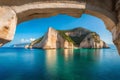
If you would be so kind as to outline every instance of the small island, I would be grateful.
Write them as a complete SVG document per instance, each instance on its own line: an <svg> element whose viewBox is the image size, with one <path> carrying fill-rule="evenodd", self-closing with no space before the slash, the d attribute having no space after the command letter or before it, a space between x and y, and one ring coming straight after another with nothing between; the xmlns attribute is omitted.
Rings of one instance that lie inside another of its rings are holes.
<svg viewBox="0 0 120 80"><path fill-rule="evenodd" d="M25 48L33 48L48 49L53 49L62 48L66 49L79 48L109 48L109 47L105 42L101 40L99 35L95 32L93 32L84 28L78 27L80 28L76 28L69 30L56 30L51 27L49 27L48 32L42 37L38 39L37 39L29 44L30 45L26 45Z"/></svg>

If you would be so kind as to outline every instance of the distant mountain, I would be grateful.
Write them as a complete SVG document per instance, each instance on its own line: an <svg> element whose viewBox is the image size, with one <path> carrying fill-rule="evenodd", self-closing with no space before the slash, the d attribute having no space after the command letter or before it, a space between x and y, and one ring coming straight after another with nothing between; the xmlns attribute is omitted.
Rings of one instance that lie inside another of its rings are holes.
<svg viewBox="0 0 120 80"><path fill-rule="evenodd" d="M29 43L20 43L18 44L14 44L9 47L26 47L24 46L31 44Z"/></svg>
<svg viewBox="0 0 120 80"><path fill-rule="evenodd" d="M26 47L31 48L38 48L49 49L64 48L76 48L74 47L81 48L108 48L108 46L105 42L101 40L98 34L89 30L79 27L80 28L76 28L69 30L56 30L50 27L48 30L48 32L42 37L38 39L37 39L31 43L32 44L26 46Z"/></svg>

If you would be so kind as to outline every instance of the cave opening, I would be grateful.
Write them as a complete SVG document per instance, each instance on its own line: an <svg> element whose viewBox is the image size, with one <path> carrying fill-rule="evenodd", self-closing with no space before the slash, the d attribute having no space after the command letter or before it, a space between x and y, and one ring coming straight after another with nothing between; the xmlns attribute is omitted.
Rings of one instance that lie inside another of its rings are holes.
<svg viewBox="0 0 120 80"><path fill-rule="evenodd" d="M95 32L100 36L101 40L105 41L108 45L113 45L112 38L112 34L107 30L105 25L103 21L101 19L94 16L88 14L84 14L80 17L78 18L74 17L64 14L59 14L54 16L43 18L36 18L31 20L25 21L17 25L16 30L15 36L13 40L9 43L3 46L4 47L8 47L13 46L17 47L18 46L26 46L24 45L29 44L33 41L43 36L47 32L49 27L51 27L57 30L70 30L76 28L80 28L78 27L84 28L93 32ZM35 15L39 15L39 13L35 13ZM32 14L28 16L28 17L32 15Z"/></svg>

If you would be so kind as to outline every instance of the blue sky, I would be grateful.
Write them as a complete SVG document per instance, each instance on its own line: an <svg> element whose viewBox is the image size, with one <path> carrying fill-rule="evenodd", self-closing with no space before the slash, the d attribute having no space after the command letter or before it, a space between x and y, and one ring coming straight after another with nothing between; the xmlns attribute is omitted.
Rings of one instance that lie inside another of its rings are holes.
<svg viewBox="0 0 120 80"><path fill-rule="evenodd" d="M106 28L103 21L100 19L96 17L90 15L84 14L79 18L72 17L67 15L59 14L59 15L46 18L43 18L33 19L29 21L24 22L17 25L17 27L15 35L14 40L4 46L8 46L12 44L17 44L25 42L29 42L31 38L32 39L36 39L40 37L46 33L49 27L53 27L53 28L61 30L72 29L78 27L82 27L98 33L100 35L101 39L105 41L106 43L111 44L112 44L112 38L111 34Z"/></svg>

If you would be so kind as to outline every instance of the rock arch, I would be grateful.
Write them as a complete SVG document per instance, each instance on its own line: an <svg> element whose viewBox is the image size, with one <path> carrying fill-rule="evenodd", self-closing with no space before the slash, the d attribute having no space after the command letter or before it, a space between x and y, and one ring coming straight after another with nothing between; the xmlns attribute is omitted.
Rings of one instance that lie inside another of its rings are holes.
<svg viewBox="0 0 120 80"><path fill-rule="evenodd" d="M119 12L120 6L119 8L120 2L119 0L59 0L61 1L57 0L6 0L2 1L4 0L0 1L0 37L0 46L1 46L8 42L12 40L14 36L16 27L17 24L22 22L28 20L35 18L47 17L56 15L61 13L62 14L67 14L71 16L78 17L79 17L84 13L90 14L97 17L102 19L103 20L105 24L107 29L112 33L113 37L113 41L117 47L120 54L120 34L119 21L119 16L120 10Z"/></svg>

